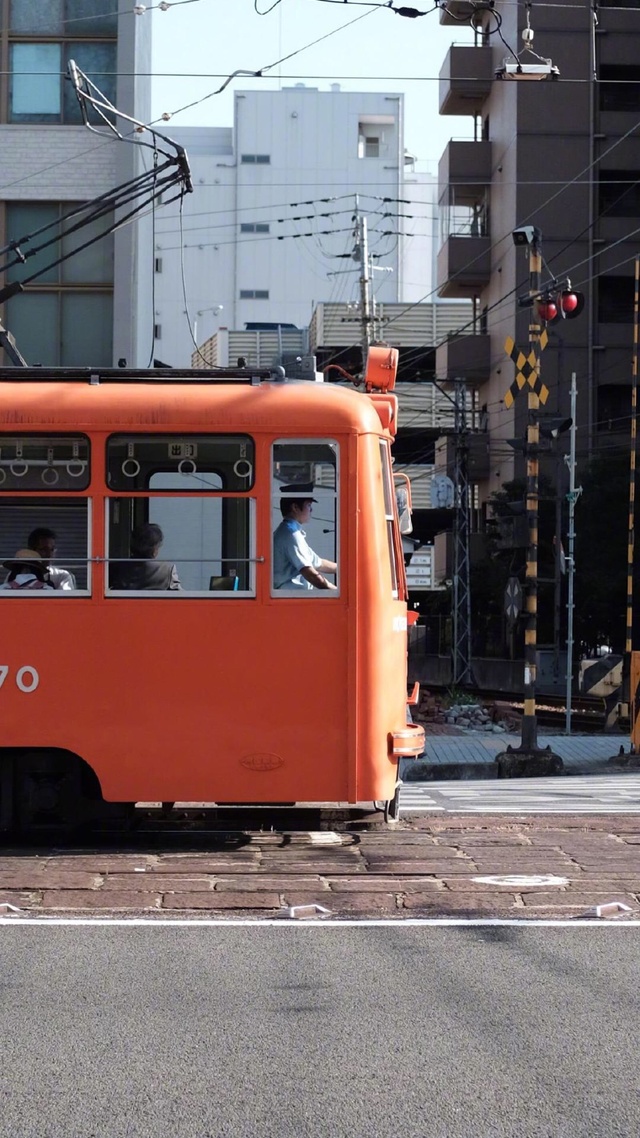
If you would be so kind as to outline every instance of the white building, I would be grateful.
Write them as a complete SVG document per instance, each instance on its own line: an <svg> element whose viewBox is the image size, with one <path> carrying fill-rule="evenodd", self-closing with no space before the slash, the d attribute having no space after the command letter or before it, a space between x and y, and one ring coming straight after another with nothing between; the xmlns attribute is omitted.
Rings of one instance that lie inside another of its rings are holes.
<svg viewBox="0 0 640 1138"><path fill-rule="evenodd" d="M74 203L85 202L127 181L152 162L151 153L111 137L98 137L81 124L80 111L72 84L65 79L68 60L74 59L116 105L129 115L148 122L150 110L150 23L129 10L118 16L113 0L87 0L80 6L73 0L13 0L0 6L0 23L5 63L0 80L0 230L3 245L16 240L26 255L33 247L27 236L70 211ZM0 318L15 336L19 348L29 364L80 366L110 366L123 356L131 364L147 363L153 344L153 315L150 301L153 277L152 243L145 231L146 222L126 227L49 270L3 305ZM48 250L5 272L2 284L21 281L100 231L109 223L109 218L74 237L57 240Z"/></svg>
<svg viewBox="0 0 640 1138"><path fill-rule="evenodd" d="M182 224L176 208L170 205L156 220L156 356L173 366L190 364L194 338L200 345L220 328L241 329L248 323L308 326L315 303L358 299L360 266L353 258L355 208L368 220L369 250L373 257L373 289L378 302L414 301L432 290L435 178L414 173L414 159L404 151L403 95L343 92L336 83L326 92L300 84L277 91L236 92L233 128L176 128L171 133L187 150L193 171L194 193L185 200Z"/></svg>

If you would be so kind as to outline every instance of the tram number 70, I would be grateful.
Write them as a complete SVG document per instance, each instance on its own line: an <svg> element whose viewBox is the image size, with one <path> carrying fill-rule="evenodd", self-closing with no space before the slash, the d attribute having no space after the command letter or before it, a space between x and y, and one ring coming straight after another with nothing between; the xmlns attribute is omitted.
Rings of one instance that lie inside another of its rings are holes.
<svg viewBox="0 0 640 1138"><path fill-rule="evenodd" d="M32 666L27 665L19 668L15 673L15 684L21 692L28 694L34 692L39 685L40 679L37 669ZM7 665L0 665L0 689L12 672L12 669Z"/></svg>

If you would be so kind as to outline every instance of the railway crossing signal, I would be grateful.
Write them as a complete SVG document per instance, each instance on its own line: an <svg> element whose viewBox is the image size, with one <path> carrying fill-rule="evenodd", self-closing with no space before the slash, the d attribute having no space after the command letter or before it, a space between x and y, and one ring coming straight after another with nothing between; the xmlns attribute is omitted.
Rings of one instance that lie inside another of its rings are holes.
<svg viewBox="0 0 640 1138"><path fill-rule="evenodd" d="M504 398L505 405L510 409L513 405L517 394L528 384L538 397L541 403L545 404L549 395L549 391L540 378L539 369L539 358L533 348L525 357L524 352L516 347L515 342L511 337L507 337L504 345L506 354L513 360L516 368L516 376ZM539 336L538 352L542 351L546 346L549 340L545 329Z"/></svg>
<svg viewBox="0 0 640 1138"><path fill-rule="evenodd" d="M538 748L535 697L537 671L538 519L539 467L540 436L546 432L540 417L540 405L547 402L549 392L540 375L540 356L548 341L545 324L579 315L584 305L584 297L572 290L568 280L565 287L554 284L554 291L541 292L540 281L542 263L541 232L536 226L523 226L512 233L515 246L527 246L529 259L529 293L520 303L531 309L528 352L518 349L510 336L505 343L505 351L514 362L516 375L504 397L504 405L510 409L520 391L526 388L528 416L525 450L527 469L526 507L528 539L526 568L524 692L524 707L521 742L518 748L508 747L496 757L502 777L554 774L562 770L562 760L549 749ZM510 621L515 620L518 612L516 581L512 577L505 592L505 613ZM558 418L547 424L547 434L559 433L566 422Z"/></svg>

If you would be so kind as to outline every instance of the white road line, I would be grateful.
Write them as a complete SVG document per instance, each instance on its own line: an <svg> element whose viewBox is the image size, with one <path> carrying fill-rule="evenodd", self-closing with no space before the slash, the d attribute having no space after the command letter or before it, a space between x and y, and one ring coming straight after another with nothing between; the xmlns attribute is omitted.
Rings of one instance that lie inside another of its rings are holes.
<svg viewBox="0 0 640 1138"><path fill-rule="evenodd" d="M30 926L97 927L104 926L127 927L214 927L218 929L240 927L279 927L283 929L292 929L328 927L334 928L357 927L471 927L479 926L558 927L580 929L585 927L605 929L620 928L640 928L640 919L564 918L453 918L449 917L409 918L400 917L385 919L322 919L286 920L279 918L204 918L200 919L184 918L173 919L92 917L88 918L0 918L0 926L20 928Z"/></svg>

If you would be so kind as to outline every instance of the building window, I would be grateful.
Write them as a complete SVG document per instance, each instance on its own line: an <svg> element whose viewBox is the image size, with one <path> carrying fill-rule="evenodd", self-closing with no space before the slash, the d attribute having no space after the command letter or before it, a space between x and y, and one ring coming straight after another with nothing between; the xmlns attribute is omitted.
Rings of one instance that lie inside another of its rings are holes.
<svg viewBox="0 0 640 1138"><path fill-rule="evenodd" d="M600 111L637 112L640 108L640 65L611 65L601 65L600 72Z"/></svg>
<svg viewBox="0 0 640 1138"><path fill-rule="evenodd" d="M359 120L358 127L358 157L362 159L371 158L382 158L389 157L393 152L392 139L395 135L395 118L391 115L362 115Z"/></svg>
<svg viewBox="0 0 640 1138"><path fill-rule="evenodd" d="M630 431L631 393L629 385L606 384L597 388L597 430L602 431Z"/></svg>
<svg viewBox="0 0 640 1138"><path fill-rule="evenodd" d="M598 278L598 323L632 323L633 319L634 291L634 280L632 276L625 276L603 275Z"/></svg>
<svg viewBox="0 0 640 1138"><path fill-rule="evenodd" d="M270 233L270 225L266 223L240 223L240 233Z"/></svg>
<svg viewBox="0 0 640 1138"><path fill-rule="evenodd" d="M241 154L241 164L270 164L270 155L264 154Z"/></svg>
<svg viewBox="0 0 640 1138"><path fill-rule="evenodd" d="M49 366L110 366L112 362L113 288L113 235L100 236L113 220L109 214L73 234L64 232L62 217L77 208L78 203L15 203L5 204L7 242L16 241L25 254L29 249L28 236L45 226L52 226L41 239L57 238L48 248L30 258L25 264L16 265L7 271L7 282L24 281L38 271L43 270L36 280L26 285L24 292L9 299L5 306L5 323L14 336L28 363ZM100 239L83 251L78 248L93 236ZM54 263L67 254L73 254L59 264Z"/></svg>
<svg viewBox="0 0 640 1138"><path fill-rule="evenodd" d="M240 299L243 300L253 299L258 300L269 300L269 290L262 290L258 289L254 290L248 289L240 289Z"/></svg>
<svg viewBox="0 0 640 1138"><path fill-rule="evenodd" d="M110 0L10 0L9 31L13 34L90 37L95 38L117 38L117 6Z"/></svg>
<svg viewBox="0 0 640 1138"><path fill-rule="evenodd" d="M599 174L599 212L610 217L640 217L640 184L637 171L601 170Z"/></svg>
<svg viewBox="0 0 640 1138"><path fill-rule="evenodd" d="M111 102L115 102L116 90L116 43L61 43L11 43L9 54L10 69L9 84L9 122L53 124L58 123L73 124L82 122L80 107L73 86L65 80L69 59L75 59L80 69L87 73Z"/></svg>

